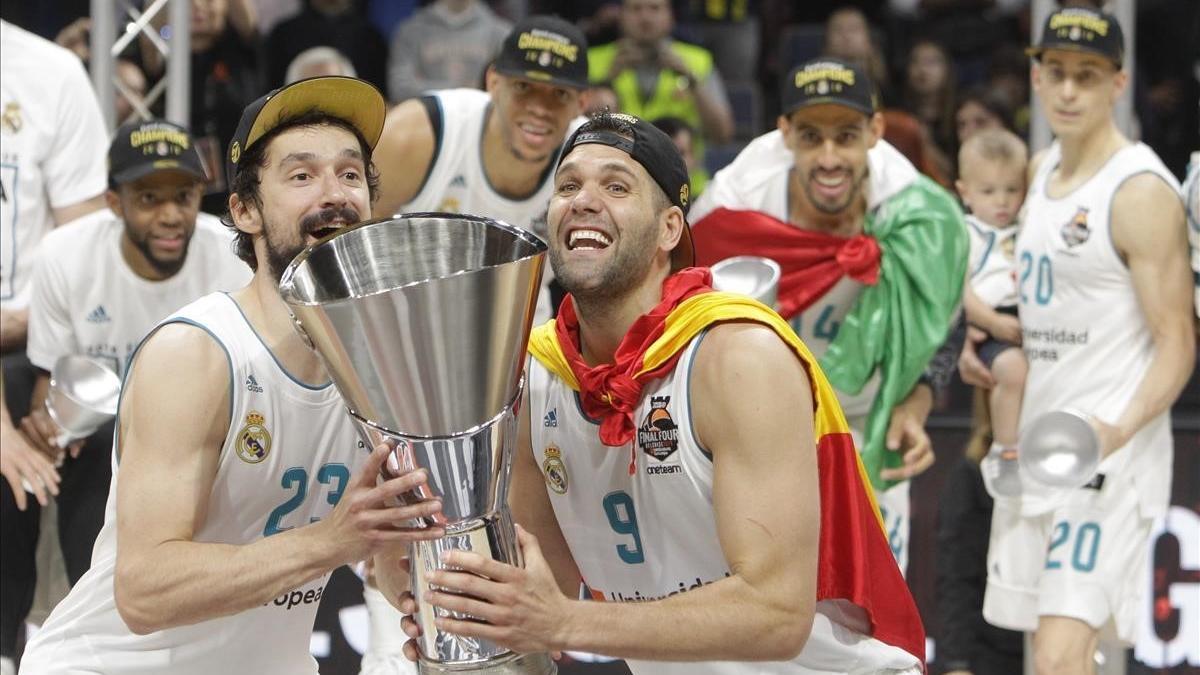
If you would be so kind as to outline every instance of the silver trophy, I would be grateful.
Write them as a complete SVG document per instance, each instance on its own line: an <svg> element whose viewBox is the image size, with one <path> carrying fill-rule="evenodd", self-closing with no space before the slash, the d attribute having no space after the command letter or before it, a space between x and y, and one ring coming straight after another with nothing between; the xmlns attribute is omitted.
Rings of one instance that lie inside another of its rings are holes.
<svg viewBox="0 0 1200 675"><path fill-rule="evenodd" d="M443 514L422 524L445 526L445 537L409 546L414 597L420 598L428 587L427 573L444 567L439 554L450 549L472 551L512 565L523 565L506 501L527 343L546 253L546 243L524 230L486 218L441 214L412 214L355 225L328 237L301 253L286 269L279 287L300 331L321 356L368 448L386 442L395 447L383 471L390 475L424 467L429 473L428 485L401 501L441 497ZM548 674L557 670L547 654L515 654L491 642L440 632L434 624L435 615L472 619L422 603L415 619L422 629L420 672L426 675L466 672L496 674Z"/></svg>
<svg viewBox="0 0 1200 675"><path fill-rule="evenodd" d="M46 402L47 412L60 430L56 440L59 446L64 448L73 441L89 437L116 415L122 383L119 377L101 361L88 356L71 354L59 357L52 368Z"/></svg>
<svg viewBox="0 0 1200 675"><path fill-rule="evenodd" d="M773 309L777 309L778 286L781 275L781 268L776 262L768 258L756 256L737 256L722 260L711 267L713 278L713 285L716 290L740 293L749 296Z"/></svg>
<svg viewBox="0 0 1200 675"><path fill-rule="evenodd" d="M1101 460L1101 449L1099 436L1092 425L1088 415L1071 409L1065 409L1045 413L1034 419L1021 436L1018 458L1022 469L1035 480L1047 486L1063 488L1077 488L1086 484L1094 477Z"/></svg>

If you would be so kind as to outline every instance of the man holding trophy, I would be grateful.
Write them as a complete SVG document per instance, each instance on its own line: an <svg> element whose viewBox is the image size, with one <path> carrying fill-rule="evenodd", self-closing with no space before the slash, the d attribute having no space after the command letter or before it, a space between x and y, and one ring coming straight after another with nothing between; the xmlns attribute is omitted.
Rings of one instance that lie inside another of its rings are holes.
<svg viewBox="0 0 1200 675"><path fill-rule="evenodd" d="M690 267L693 255L686 217L690 188L682 159L666 134L630 115L600 113L569 138L557 171L549 213L550 257L555 272L569 292L556 321L537 328L530 337L529 387L522 405L511 501L522 565L478 549L444 548L438 566L418 567L417 597L401 594L410 658L428 661L431 638L473 640L527 653L576 649L626 658L634 673L921 672L925 641L918 614L891 553L840 407L814 358L777 314L747 297L712 291L709 270ZM600 604L576 599L581 578Z"/></svg>
<svg viewBox="0 0 1200 675"><path fill-rule="evenodd" d="M27 647L22 664L22 673L96 672L202 674L217 672L289 673L318 672L308 647L317 606L332 569L406 542L442 536L440 526L411 528L398 525L440 513L440 500L423 500L397 506L393 496L418 488L427 479L424 471L407 472L376 484L389 448L364 449L325 368L296 331L276 287L285 266L304 246L370 215L376 180L370 156L386 115L385 101L376 89L357 79L328 77L302 81L269 94L247 107L229 151L227 169L233 187L227 222L238 230L238 254L256 271L249 285L233 293L208 295L166 319L139 347L131 362L118 417L112 488L90 568Z"/></svg>

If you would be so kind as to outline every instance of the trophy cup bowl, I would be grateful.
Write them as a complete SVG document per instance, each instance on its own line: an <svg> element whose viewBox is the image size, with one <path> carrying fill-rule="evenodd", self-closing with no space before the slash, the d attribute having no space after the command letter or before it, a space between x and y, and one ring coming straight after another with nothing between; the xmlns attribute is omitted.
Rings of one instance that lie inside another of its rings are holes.
<svg viewBox="0 0 1200 675"><path fill-rule="evenodd" d="M64 355L57 359L52 369L46 403L47 412L62 431L56 439L61 447L73 441L87 437L116 415L122 383L119 377L102 362L84 355Z"/></svg>
<svg viewBox="0 0 1200 675"><path fill-rule="evenodd" d="M421 213L371 221L345 228L321 240L297 256L283 273L279 290L301 334L319 354L346 403L350 415L368 448L387 442L393 449L383 469L385 477L420 468L426 469L430 479L418 492L401 496L402 502L440 497L442 514L415 524L440 525L446 529L445 537L409 546L414 596L420 598L429 587L427 573L444 567L439 554L450 549L472 551L519 567L522 563L506 501L526 351L547 245L530 232L495 220L457 214ZM486 640L467 638L439 631L433 623L437 615L469 618L422 603L414 618L421 627L419 670L425 675L467 672L527 675L553 673L556 667L546 654L515 654Z"/></svg>
<svg viewBox="0 0 1200 675"><path fill-rule="evenodd" d="M778 285L781 275L781 267L774 261L765 257L753 256L737 256L722 260L711 267L714 289L744 294L774 309L777 308Z"/></svg>
<svg viewBox="0 0 1200 675"><path fill-rule="evenodd" d="M1085 414L1069 409L1045 413L1038 417L1026 428L1020 440L1018 457L1022 470L1036 481L1050 487L1069 488L1080 488L1093 478L1102 458L1099 437Z"/></svg>

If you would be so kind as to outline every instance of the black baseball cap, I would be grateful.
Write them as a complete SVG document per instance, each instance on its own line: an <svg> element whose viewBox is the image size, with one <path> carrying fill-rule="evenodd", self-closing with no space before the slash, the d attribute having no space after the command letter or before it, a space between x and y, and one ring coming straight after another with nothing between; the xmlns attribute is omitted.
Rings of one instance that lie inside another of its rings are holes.
<svg viewBox="0 0 1200 675"><path fill-rule="evenodd" d="M833 104L849 107L870 116L878 110L878 101L874 85L862 68L847 61L830 57L820 57L801 64L791 71L784 82L781 97L785 116L808 105Z"/></svg>
<svg viewBox="0 0 1200 675"><path fill-rule="evenodd" d="M226 168L228 179L231 185L242 155L272 129L292 119L310 112L321 112L343 120L359 131L372 150L381 136L387 111L386 100L375 86L361 79L339 76L328 76L305 79L274 90L246 107L228 149Z"/></svg>
<svg viewBox="0 0 1200 675"><path fill-rule="evenodd" d="M1039 60L1045 50L1064 50L1097 54L1113 62L1120 69L1123 63L1124 47L1123 31L1116 17L1112 14L1087 8L1076 7L1059 10L1051 14L1044 24L1040 43L1025 50L1027 54Z"/></svg>
<svg viewBox="0 0 1200 675"><path fill-rule="evenodd" d="M191 136L186 128L161 119L151 119L127 123L117 129L109 147L108 158L108 173L110 185L115 186L134 181L158 171L179 171L193 176L201 181L206 180L207 176Z"/></svg>
<svg viewBox="0 0 1200 675"><path fill-rule="evenodd" d="M555 16L533 15L518 22L506 38L494 63L495 70L505 75L571 88L580 89L588 86L587 40L581 30L573 24Z"/></svg>
<svg viewBox="0 0 1200 675"><path fill-rule="evenodd" d="M683 159L671 138L651 123L628 114L607 112L597 114L578 128L566 142L558 162L559 166L576 146L594 143L614 147L626 153L643 167L672 203L683 211L685 223L681 237L671 255L673 270L693 266L695 257L690 227L685 220L690 206L690 189L689 176ZM616 133L604 127L607 120L612 120L619 129Z"/></svg>

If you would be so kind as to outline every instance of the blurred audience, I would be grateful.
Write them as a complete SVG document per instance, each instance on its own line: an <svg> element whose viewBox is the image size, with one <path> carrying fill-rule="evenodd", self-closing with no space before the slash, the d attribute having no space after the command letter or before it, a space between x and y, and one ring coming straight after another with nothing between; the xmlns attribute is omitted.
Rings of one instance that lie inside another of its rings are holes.
<svg viewBox="0 0 1200 675"><path fill-rule="evenodd" d="M713 55L704 48L671 38L675 23L673 11L668 0L624 0L621 9L621 38L615 42L591 48L589 52L589 78L592 82L611 81L623 111L642 118L678 117L700 132L692 147L698 164L691 175L692 189L699 194L709 177L703 167L704 143L726 143L732 138L734 129L733 114L720 76L714 67Z"/></svg>
<svg viewBox="0 0 1200 675"><path fill-rule="evenodd" d="M858 65L866 71L876 85L881 98L882 105L889 106L896 104L895 97L890 84L891 79L887 67L882 45L876 44L871 28L864 13L856 7L851 6L837 9L831 13L825 24L823 53Z"/></svg>
<svg viewBox="0 0 1200 675"><path fill-rule="evenodd" d="M583 92L582 103L585 117L594 113L606 110L613 112L621 112L619 100L611 82L603 81L589 84L588 88Z"/></svg>
<svg viewBox="0 0 1200 675"><path fill-rule="evenodd" d="M917 41L912 47L906 67L903 94L904 108L925 125L940 155L937 159L939 166L950 167L949 159L955 151L954 111L956 88L954 66L944 48L932 40L923 39Z"/></svg>
<svg viewBox="0 0 1200 675"><path fill-rule="evenodd" d="M715 64L722 77L731 82L746 82L755 79L758 66L761 40L759 18L759 3L755 0L688 0L675 3L680 10L679 23L688 36L713 54Z"/></svg>
<svg viewBox="0 0 1200 675"><path fill-rule="evenodd" d="M388 94L393 101L399 102L431 90L466 87L478 88L480 75L495 56L513 25L499 17L481 0L437 0L432 4L421 9L399 26L392 40L388 70Z"/></svg>
<svg viewBox="0 0 1200 675"><path fill-rule="evenodd" d="M297 55L288 66L285 75L285 85L304 79L325 76L336 76L357 77L355 67L345 55L331 47L320 46L310 48Z"/></svg>
<svg viewBox="0 0 1200 675"><path fill-rule="evenodd" d="M986 129L999 128L1014 130L1011 110L1007 104L1007 100L993 90L981 86L971 90L959 98L954 114L957 144L961 146L966 140L979 131Z"/></svg>
<svg viewBox="0 0 1200 675"><path fill-rule="evenodd" d="M1030 125L1030 71L1029 60L1022 47L1015 44L1003 46L993 53L987 72L986 88L1003 99L1012 115L1012 130L1022 137L1027 137Z"/></svg>
<svg viewBox="0 0 1200 675"><path fill-rule="evenodd" d="M265 89L277 88L285 84L287 67L300 53L314 47L331 47L349 59L358 75L383 91L387 85L387 43L359 10L356 0L308 0L300 13L278 24L270 34L266 42L266 74Z"/></svg>
<svg viewBox="0 0 1200 675"><path fill-rule="evenodd" d="M652 124L661 130L669 136L680 153L689 172L694 170L696 163L693 147L695 130L683 120L675 117L666 117L652 120ZM692 199L698 197L698 193L692 192Z"/></svg>
<svg viewBox="0 0 1200 675"><path fill-rule="evenodd" d="M228 190L223 170L225 144L233 137L243 108L264 92L259 68L261 46L258 34L256 8L251 0L192 0L190 37L192 54L191 66L189 127L210 179L200 206L207 213L223 213L227 207ZM162 56L149 40L143 37L141 41L143 62L147 75L156 80L164 75L165 65ZM162 34L169 35L168 12L159 12L153 20Z"/></svg>
<svg viewBox="0 0 1200 675"><path fill-rule="evenodd" d="M944 187L950 188L952 183L947 168L941 164L944 157L932 143L927 130L923 124L909 113L898 109L887 109L882 111L885 123L883 138L903 154L919 171Z"/></svg>

